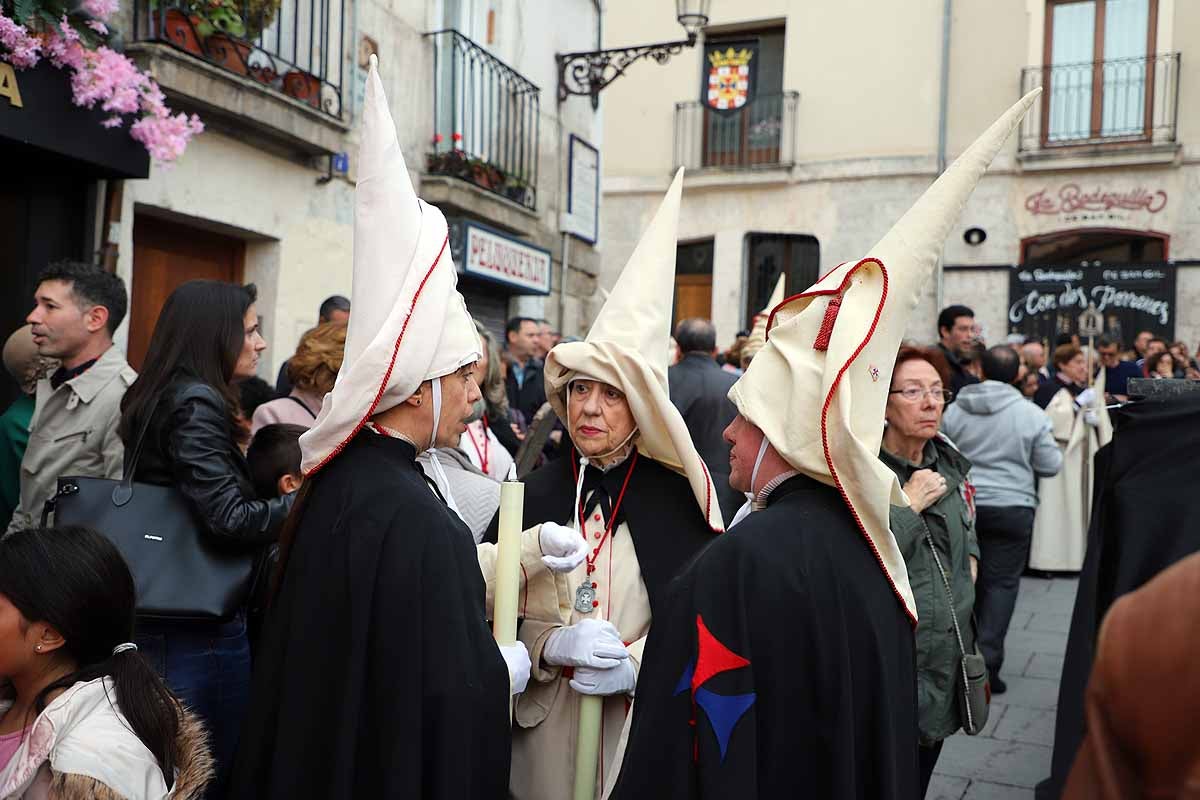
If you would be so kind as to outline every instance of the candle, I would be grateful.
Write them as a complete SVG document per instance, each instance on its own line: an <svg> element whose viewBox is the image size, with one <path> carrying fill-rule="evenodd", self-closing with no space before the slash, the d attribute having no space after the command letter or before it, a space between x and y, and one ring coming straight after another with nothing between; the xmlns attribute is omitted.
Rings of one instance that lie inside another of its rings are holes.
<svg viewBox="0 0 1200 800"><path fill-rule="evenodd" d="M520 559L522 544L523 500L523 484L516 481L506 481L501 484L498 537L495 571L495 592L493 610L493 634L497 643L502 645L513 644L516 640L519 590L520 586Z"/></svg>
<svg viewBox="0 0 1200 800"><path fill-rule="evenodd" d="M604 697L588 695L580 695L579 721L575 767L573 800L594 800L596 792L596 782Z"/></svg>

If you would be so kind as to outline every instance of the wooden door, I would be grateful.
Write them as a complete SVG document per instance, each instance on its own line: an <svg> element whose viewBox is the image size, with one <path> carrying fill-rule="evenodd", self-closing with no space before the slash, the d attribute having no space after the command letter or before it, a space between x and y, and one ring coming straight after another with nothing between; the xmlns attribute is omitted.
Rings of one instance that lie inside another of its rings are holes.
<svg viewBox="0 0 1200 800"><path fill-rule="evenodd" d="M128 361L136 369L140 369L162 306L174 288L189 280L207 279L241 283L244 265L244 241L139 214L134 223L134 250Z"/></svg>
<svg viewBox="0 0 1200 800"><path fill-rule="evenodd" d="M711 319L712 305L712 278L711 274L684 274L676 276L675 287L675 304L672 328L681 320L691 318Z"/></svg>

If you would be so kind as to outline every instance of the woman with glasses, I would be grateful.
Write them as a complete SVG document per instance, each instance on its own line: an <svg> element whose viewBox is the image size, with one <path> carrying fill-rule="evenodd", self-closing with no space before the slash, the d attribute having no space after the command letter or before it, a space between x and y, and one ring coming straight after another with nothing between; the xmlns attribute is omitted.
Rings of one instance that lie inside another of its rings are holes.
<svg viewBox="0 0 1200 800"><path fill-rule="evenodd" d="M911 506L891 508L891 528L905 559L919 617L916 633L916 651L921 797L925 794L944 740L963 726L958 697L962 692L960 672L961 654L955 619L966 651L974 653L976 636L972 620L979 550L974 531L973 490L966 478L971 464L939 431L943 411L952 394L948 390L950 371L944 356L937 350L902 346L898 353L885 414L886 426L879 458L896 473Z"/></svg>

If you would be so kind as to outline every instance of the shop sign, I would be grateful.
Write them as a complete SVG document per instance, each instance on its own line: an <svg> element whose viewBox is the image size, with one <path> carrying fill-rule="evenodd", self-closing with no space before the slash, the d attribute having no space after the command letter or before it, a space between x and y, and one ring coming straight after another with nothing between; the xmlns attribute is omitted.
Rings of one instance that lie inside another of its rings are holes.
<svg viewBox="0 0 1200 800"><path fill-rule="evenodd" d="M1167 191L1157 187L1137 186L1118 188L1102 186L1086 186L1075 183L1068 183L1055 188L1044 187L1027 195L1024 204L1025 211L1034 217L1051 217L1064 224L1099 224L1126 223L1135 215L1155 215L1163 211L1168 203Z"/></svg>
<svg viewBox="0 0 1200 800"><path fill-rule="evenodd" d="M528 294L550 294L552 258L549 251L471 221L464 221L463 226L462 268L464 273L510 286Z"/></svg>
<svg viewBox="0 0 1200 800"><path fill-rule="evenodd" d="M19 108L23 107L23 103L15 71L11 65L0 60L0 98L6 99L9 105L15 108Z"/></svg>
<svg viewBox="0 0 1200 800"><path fill-rule="evenodd" d="M1018 266L1011 269L1008 314L1009 331L1048 341L1061 332L1077 333L1080 314L1092 307L1101 316L1103 332L1118 339L1128 345L1139 330L1149 330L1167 339L1174 339L1175 320L1176 268L1171 262L1115 266Z"/></svg>

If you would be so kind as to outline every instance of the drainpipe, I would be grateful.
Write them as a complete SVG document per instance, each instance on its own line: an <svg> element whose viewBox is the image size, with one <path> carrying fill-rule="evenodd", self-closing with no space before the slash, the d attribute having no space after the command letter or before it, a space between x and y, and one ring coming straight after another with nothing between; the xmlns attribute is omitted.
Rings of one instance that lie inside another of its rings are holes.
<svg viewBox="0 0 1200 800"><path fill-rule="evenodd" d="M945 170L947 157L948 94L950 74L950 52L952 9L952 0L943 0L942 40L937 157L937 172L939 177ZM939 312L944 302L944 243L939 257L936 272L935 313Z"/></svg>

